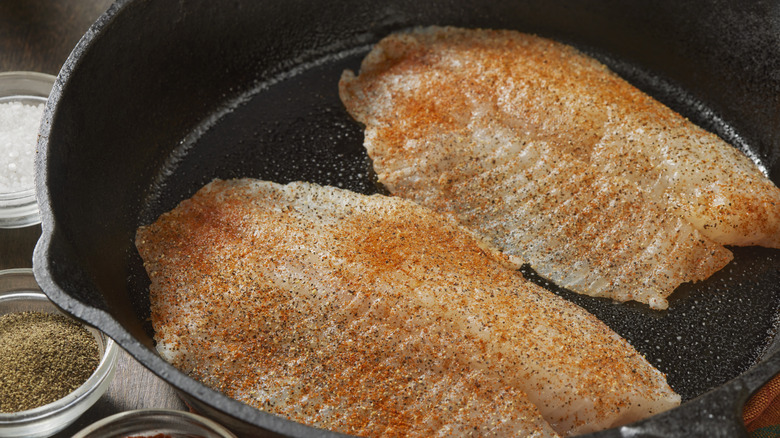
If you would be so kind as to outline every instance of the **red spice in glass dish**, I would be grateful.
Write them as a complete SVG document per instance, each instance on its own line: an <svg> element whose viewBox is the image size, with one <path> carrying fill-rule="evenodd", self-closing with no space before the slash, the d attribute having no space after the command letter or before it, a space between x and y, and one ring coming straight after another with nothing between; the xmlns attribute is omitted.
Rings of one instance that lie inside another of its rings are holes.
<svg viewBox="0 0 780 438"><path fill-rule="evenodd" d="M128 438L176 438L171 435L165 434L155 434L157 435L147 436L135 436L125 437ZM201 438L203 437L199 437L196 436L191 438Z"/></svg>

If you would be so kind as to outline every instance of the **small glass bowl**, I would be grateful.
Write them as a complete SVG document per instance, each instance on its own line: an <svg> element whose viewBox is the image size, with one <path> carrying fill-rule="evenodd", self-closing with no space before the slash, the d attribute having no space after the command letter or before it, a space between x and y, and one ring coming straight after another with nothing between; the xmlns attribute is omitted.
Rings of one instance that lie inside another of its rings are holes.
<svg viewBox="0 0 780 438"><path fill-rule="evenodd" d="M52 436L73 422L99 399L106 391L114 375L117 358L118 348L112 340L100 331L85 325L84 327L94 336L98 344L101 359L96 369L86 382L65 397L48 404L29 410L11 413L0 413L0 437L22 437L31 438ZM0 271L0 315L18 312L33 311L65 315L42 292L35 280L31 269L10 269Z"/></svg>
<svg viewBox="0 0 780 438"><path fill-rule="evenodd" d="M73 438L150 438L161 435L172 438L237 438L229 430L213 421L199 415L184 411L160 409L144 409L119 413L105 418L96 422L75 434Z"/></svg>
<svg viewBox="0 0 780 438"><path fill-rule="evenodd" d="M18 72L8 72L0 73L0 103L17 102L25 104L46 104L55 81L56 77L45 73L20 71ZM35 186L12 192L0 192L0 228L20 228L40 223L40 217L36 197Z"/></svg>

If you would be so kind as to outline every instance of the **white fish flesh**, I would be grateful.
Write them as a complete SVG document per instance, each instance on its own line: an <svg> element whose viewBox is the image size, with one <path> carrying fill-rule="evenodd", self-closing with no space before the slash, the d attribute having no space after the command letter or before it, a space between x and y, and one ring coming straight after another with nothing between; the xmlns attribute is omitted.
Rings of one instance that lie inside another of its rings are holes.
<svg viewBox="0 0 780 438"><path fill-rule="evenodd" d="M666 297L680 284L705 279L733 258L724 245L780 246L780 191L745 155L633 87L593 59L568 46L542 38L517 32L432 27L392 35L379 42L362 62L359 77L347 70L340 81L341 98L352 117L366 125L365 144L381 182L393 193L454 216L499 249L519 258L556 283L581 293L642 302L659 309L667 307Z"/></svg>
<svg viewBox="0 0 780 438"><path fill-rule="evenodd" d="M664 376L618 335L588 312L532 283L507 265L506 255L492 251L452 221L410 201L378 195L370 196L304 183L279 184L245 179L212 182L151 225L139 228L136 243L150 278L151 317L159 354L182 371L229 396L266 411L310 425L362 436L557 436L598 430L644 418L678 405L680 400L667 384Z"/></svg>

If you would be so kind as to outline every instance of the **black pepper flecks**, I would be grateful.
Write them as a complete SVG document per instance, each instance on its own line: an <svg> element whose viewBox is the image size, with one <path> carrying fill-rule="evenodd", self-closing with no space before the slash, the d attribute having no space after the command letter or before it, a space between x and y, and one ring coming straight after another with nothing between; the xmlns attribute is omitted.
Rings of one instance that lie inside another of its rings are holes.
<svg viewBox="0 0 780 438"><path fill-rule="evenodd" d="M151 318L160 355L197 380L249 405L299 422L358 436L428 437L438 434L484 436L556 436L614 423L616 417L645 416L674 406L679 402L660 374L637 352L592 315L524 279L501 254L489 250L456 223L410 201L378 195L366 197L350 191L298 182L283 186L258 179L215 180L152 224L139 229L135 241L150 278Z"/></svg>
<svg viewBox="0 0 780 438"><path fill-rule="evenodd" d="M94 337L81 325L65 316L38 312L20 312L0 316L0 389L0 412L7 413L29 410L55 401L72 392L87 380L98 366L100 359L98 346Z"/></svg>
<svg viewBox="0 0 780 438"><path fill-rule="evenodd" d="M533 35L513 31L430 27L388 36L377 44L361 65L359 75L347 70L339 81L340 96L349 114L366 126L364 145L381 183L395 196L407 198L452 217L500 250L522 259L546 280L576 293L622 301L635 300L660 310L668 307L666 299L678 286L708 278L732 260L732 253L722 245L760 245L780 249L780 191L745 154L681 116L608 70L606 66L569 46Z"/></svg>

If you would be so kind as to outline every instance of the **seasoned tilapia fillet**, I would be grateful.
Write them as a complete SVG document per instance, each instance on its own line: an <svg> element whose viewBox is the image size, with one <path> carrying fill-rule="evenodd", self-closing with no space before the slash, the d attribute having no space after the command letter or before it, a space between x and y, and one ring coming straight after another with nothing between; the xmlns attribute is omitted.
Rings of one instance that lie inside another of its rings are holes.
<svg viewBox="0 0 780 438"><path fill-rule="evenodd" d="M393 193L451 215L520 263L527 262L540 274L562 286L579 293L622 301L635 300L656 309L668 308L667 297L682 283L704 280L731 261L732 253L711 238L727 227L718 216L714 229L697 203L711 204L709 189L724 186L715 196L720 204L727 196L733 199L732 213L744 207L737 219L769 224L771 201L778 191L739 152L689 123L607 71L603 66L563 45L515 32L431 28L384 38L362 63L360 77L345 71L340 84L341 97L351 115L366 125L365 145L383 184ZM743 199L753 179L768 189L750 202ZM697 205L698 213L688 213L684 198ZM763 204L764 217L750 205Z"/></svg>
<svg viewBox="0 0 780 438"><path fill-rule="evenodd" d="M780 191L746 155L648 96L608 70L604 65L571 47L547 39L511 31L472 30L433 27L392 35L380 41L364 60L358 77L347 70L340 83L341 97L350 113L366 126L366 146L382 182L399 195L419 197L415 192L427 190L415 183L420 176L413 165L427 151L420 146L433 147L435 136L467 128L467 139L490 126L500 126L498 132L482 132L499 142L544 140L591 166L592 171L619 176L635 183L655 200L666 204L705 235L722 245L757 245L780 248ZM439 154L452 155L454 160L463 162L461 142L438 144ZM480 165L489 170L492 164L475 156L469 171L478 173ZM452 172L445 161L425 171ZM509 139L502 131L511 130Z"/></svg>
<svg viewBox="0 0 780 438"><path fill-rule="evenodd" d="M542 141L497 141L489 135L501 131L493 126L488 132L450 132L419 143L420 150L429 150L414 162L415 184L421 188L408 197L418 202L451 214L465 226L479 233L491 246L502 249L515 260L527 260L541 275L566 288L592 296L609 298L622 302L632 300L646 304L655 309L668 308L667 297L683 282L703 280L732 260L731 252L702 235L687 221L652 203L636 185L619 177L591 172L586 164ZM444 143L461 152L457 154L436 154ZM500 138L512 140L511 133L503 131ZM444 161L449 170L443 172L436 170ZM488 165L474 165L473 157Z"/></svg>
<svg viewBox="0 0 780 438"><path fill-rule="evenodd" d="M284 185L247 179L212 182L151 225L138 229L136 243L150 278L151 316L159 353L175 366L204 383L252 406L304 423L356 435L419 436L543 436L568 435L602 429L633 421L676 406L680 399L666 383L665 377L619 336L586 311L528 281L509 266L505 256L489 249L454 222L408 200L378 195L366 196L338 189L303 183Z"/></svg>

